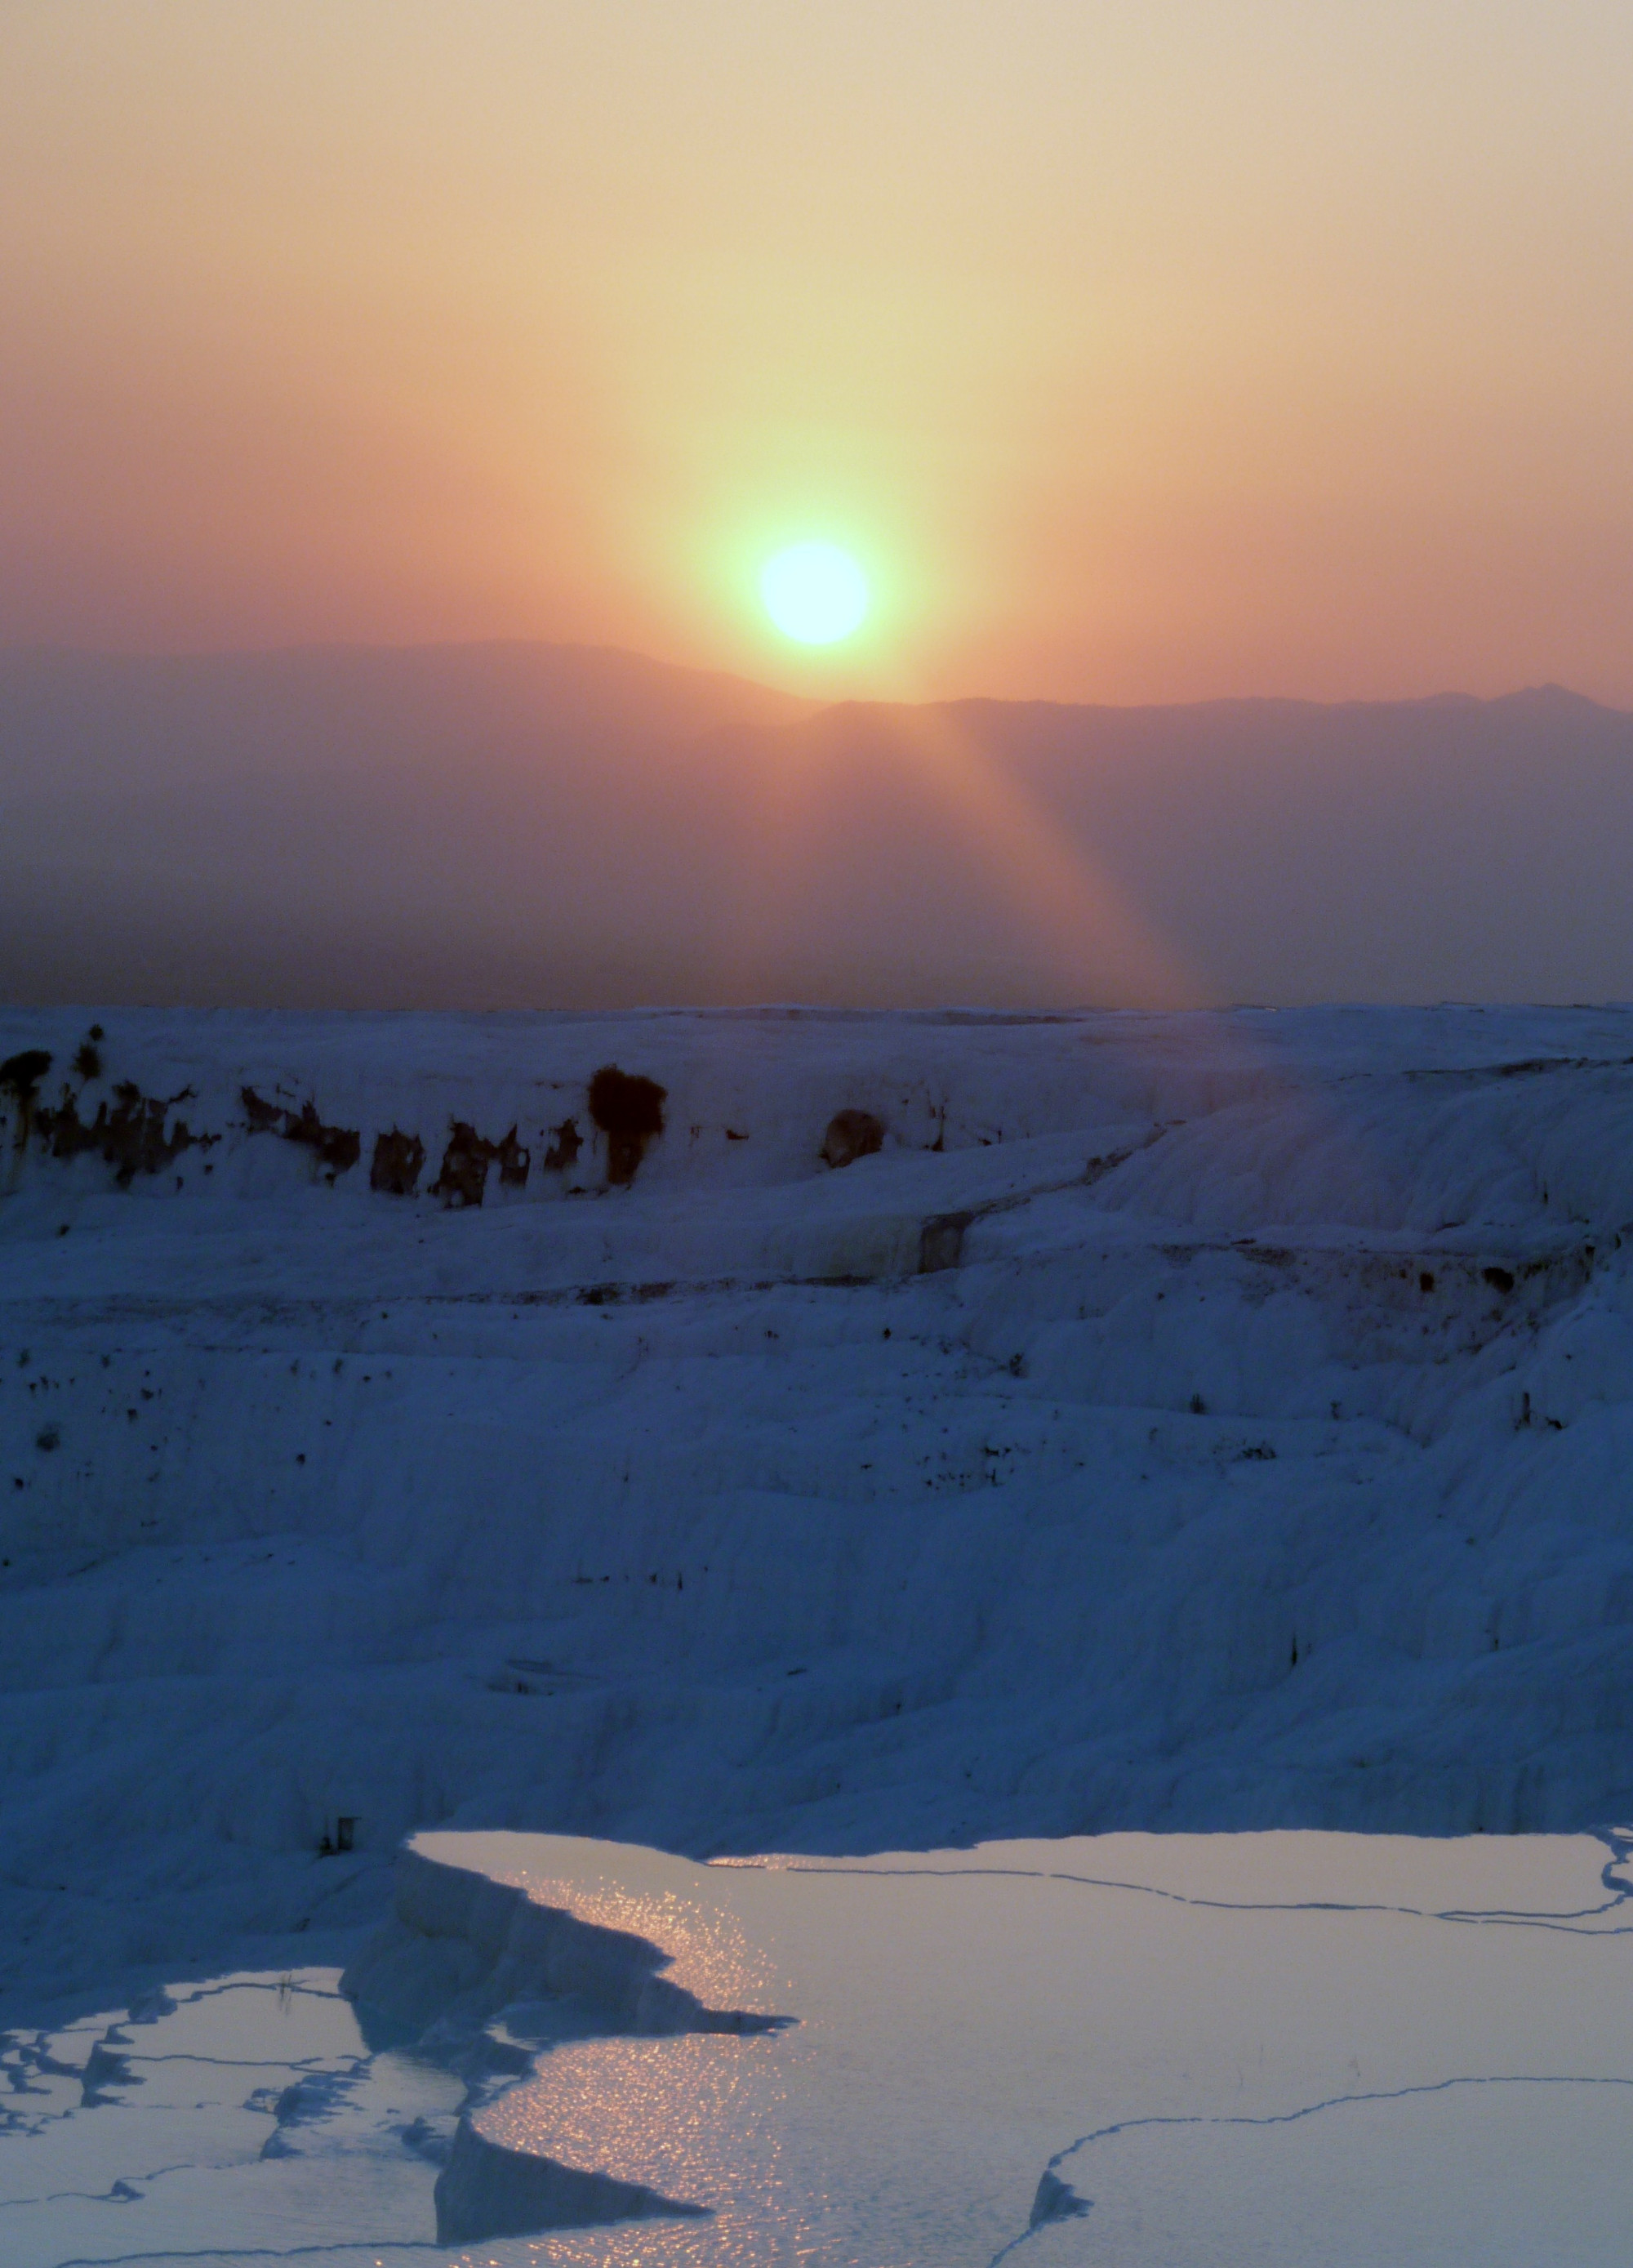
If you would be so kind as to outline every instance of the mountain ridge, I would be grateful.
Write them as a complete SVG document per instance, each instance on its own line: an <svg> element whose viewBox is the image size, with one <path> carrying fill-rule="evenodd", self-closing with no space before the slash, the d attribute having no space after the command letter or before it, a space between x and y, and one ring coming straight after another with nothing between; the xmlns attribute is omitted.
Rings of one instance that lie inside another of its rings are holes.
<svg viewBox="0 0 1633 2268"><path fill-rule="evenodd" d="M735 671L673 660L634 647L592 641L514 638L418 640L402 643L342 639L161 652L40 642L0 644L0 671L18 661L190 667L326 659L447 659L489 657L568 659L629 666L658 680L704 682L751 694L767 703L808 713L830 708L949 709L991 708L1049 710L1114 715L1148 714L1173 715L1250 710L1322 711L1482 708L1551 702L1620 717L1633 717L1633 711L1552 680L1519 686L1497 695L1481 695L1452 687L1427 695L1319 696L1267 693L1207 696L1174 702L1064 700L1050 696L969 694L938 696L919 702L845 695L835 699L795 692Z"/></svg>
<svg viewBox="0 0 1633 2268"><path fill-rule="evenodd" d="M1178 1005L1328 998L1569 1000L1633 995L1633 913L1621 880L1633 858L1633 717L1556 686L1382 703L1245 700L1136 707L975 699L927 704L822 702L617 649L502 642L416 647L320 646L190 657L0 653L0 996L213 1005L520 1009L793 999L872 1006Z"/></svg>

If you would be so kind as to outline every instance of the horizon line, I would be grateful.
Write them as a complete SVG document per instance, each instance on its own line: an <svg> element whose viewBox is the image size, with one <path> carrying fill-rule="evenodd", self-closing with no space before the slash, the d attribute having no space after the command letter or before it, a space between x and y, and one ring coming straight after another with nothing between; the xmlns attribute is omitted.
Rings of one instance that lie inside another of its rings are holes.
<svg viewBox="0 0 1633 2268"><path fill-rule="evenodd" d="M1323 696L1275 693L1203 696L1183 700L1128 702L1067 699L1051 696L967 693L917 701L852 694L830 697L792 690L734 669L680 660L608 642L516 637L460 639L310 639L265 644L160 649L65 644L45 640L0 644L0 666L17 661L59 660L157 665L291 660L304 657L471 655L506 652L606 658L678 675L737 684L816 713L850 710L945 710L975 707L1047 709L1118 714L1275 708L1319 711L1491 707L1544 698L1629 718L1633 711L1551 679L1513 687L1498 694L1479 694L1446 687L1427 694Z"/></svg>

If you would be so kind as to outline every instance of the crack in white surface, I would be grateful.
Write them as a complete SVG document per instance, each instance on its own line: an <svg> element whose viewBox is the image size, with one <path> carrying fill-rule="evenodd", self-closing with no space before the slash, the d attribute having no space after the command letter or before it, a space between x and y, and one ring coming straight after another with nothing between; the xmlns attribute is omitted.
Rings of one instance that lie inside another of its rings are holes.
<svg viewBox="0 0 1633 2268"><path fill-rule="evenodd" d="M999 1867L916 1867L732 1857L711 1859L710 1866L813 1875L841 1875L928 1880L984 1878L1041 1881L1151 1897L1201 1911L1249 1913L1385 1914L1451 1924L1548 1929L1572 1935L1607 1939L1633 1934L1633 1921L1603 1929L1578 1926L1616 1911L1633 1900L1633 1885L1615 1881L1613 1870L1633 1855L1633 1836L1612 1830L1590 1830L1613 1852L1600 1877L1612 1895L1597 1905L1566 1911L1460 1907L1437 1908L1381 1901L1321 1899L1290 1900L1242 1900L1202 1896L1126 1878L1092 1876L1063 1870Z"/></svg>
<svg viewBox="0 0 1633 2268"><path fill-rule="evenodd" d="M1555 2073L1462 2074L1438 2081L1338 2095L1281 2113L1156 2114L1114 2121L1077 2138L1048 2159L1039 2189L1053 2176L1068 2203L1064 2210L1040 2218L992 2257L989 2268L1013 2256L1052 2220L1087 2213L1094 2202L1059 2178L1059 2169L1077 2152L1129 2132L1168 2129L1262 2129L1291 2126L1327 2111L1350 2106L1442 2095L1462 2088L1553 2087L1633 2090L1633 2076Z"/></svg>

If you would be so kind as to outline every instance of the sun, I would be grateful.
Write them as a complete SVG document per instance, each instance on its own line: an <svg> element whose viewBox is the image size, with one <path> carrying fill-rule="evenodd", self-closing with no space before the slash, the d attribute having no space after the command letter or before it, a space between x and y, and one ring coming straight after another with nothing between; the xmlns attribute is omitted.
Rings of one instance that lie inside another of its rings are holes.
<svg viewBox="0 0 1633 2268"><path fill-rule="evenodd" d="M761 597L771 621L784 635L800 644L815 646L831 644L849 636L860 625L869 608L868 581L856 561L841 548L822 541L806 541L781 551L765 563L760 577Z"/></svg>

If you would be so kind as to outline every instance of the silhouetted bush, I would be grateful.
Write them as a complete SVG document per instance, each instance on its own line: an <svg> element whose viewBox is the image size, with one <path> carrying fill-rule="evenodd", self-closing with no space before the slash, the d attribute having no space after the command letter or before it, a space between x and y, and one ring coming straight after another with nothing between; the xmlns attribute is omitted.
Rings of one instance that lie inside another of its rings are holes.
<svg viewBox="0 0 1633 2268"><path fill-rule="evenodd" d="M633 1181L650 1141L661 1135L665 1127L664 1107L667 1091L647 1077L629 1074L610 1064L598 1071L590 1083L588 1100L592 1122L607 1137L609 1183L624 1186Z"/></svg>
<svg viewBox="0 0 1633 2268"><path fill-rule="evenodd" d="M0 1088L11 1093L26 1109L35 1099L40 1083L50 1068L53 1058L48 1051L32 1049L19 1051L0 1063Z"/></svg>
<svg viewBox="0 0 1633 2268"><path fill-rule="evenodd" d="M836 1113L828 1124L820 1150L821 1158L831 1168L843 1167L861 1157L880 1152L886 1130L881 1121L869 1112L848 1108Z"/></svg>
<svg viewBox="0 0 1633 2268"><path fill-rule="evenodd" d="M398 1196L413 1195L426 1158L423 1143L418 1136L394 1129L378 1135L372 1155L370 1181L371 1189Z"/></svg>

